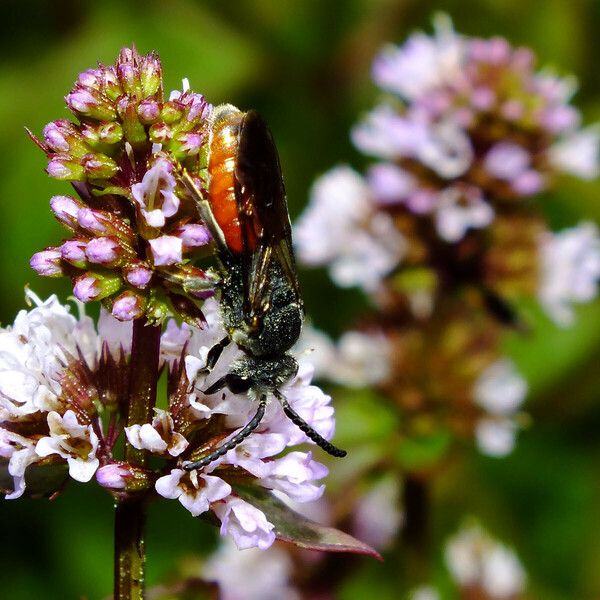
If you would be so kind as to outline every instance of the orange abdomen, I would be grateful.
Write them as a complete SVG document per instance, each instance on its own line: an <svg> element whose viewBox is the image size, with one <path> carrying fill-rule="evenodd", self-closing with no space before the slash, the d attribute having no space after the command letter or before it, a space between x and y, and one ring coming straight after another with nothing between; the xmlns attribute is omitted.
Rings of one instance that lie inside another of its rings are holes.
<svg viewBox="0 0 600 600"><path fill-rule="evenodd" d="M235 188L235 173L240 129L244 118L244 113L232 109L216 119L212 127L208 167L209 179L209 200L214 217L223 232L227 245L232 252L240 253L245 249L253 249L256 243L256 239L252 231L247 231L246 245L243 239L238 205Z"/></svg>

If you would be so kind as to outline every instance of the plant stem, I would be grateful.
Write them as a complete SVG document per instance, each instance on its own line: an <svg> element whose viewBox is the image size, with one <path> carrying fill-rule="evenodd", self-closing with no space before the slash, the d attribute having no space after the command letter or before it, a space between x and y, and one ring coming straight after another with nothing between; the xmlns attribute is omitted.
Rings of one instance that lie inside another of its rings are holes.
<svg viewBox="0 0 600 600"><path fill-rule="evenodd" d="M145 591L145 561L144 532L146 496L140 492L117 499L115 515L115 573L114 600L143 600ZM152 410L155 404L158 373L160 338L161 328L145 325L145 319L134 320L133 332L128 405L127 426L151 422ZM133 466L144 468L147 460L146 450L138 450L126 441L125 450L125 460Z"/></svg>

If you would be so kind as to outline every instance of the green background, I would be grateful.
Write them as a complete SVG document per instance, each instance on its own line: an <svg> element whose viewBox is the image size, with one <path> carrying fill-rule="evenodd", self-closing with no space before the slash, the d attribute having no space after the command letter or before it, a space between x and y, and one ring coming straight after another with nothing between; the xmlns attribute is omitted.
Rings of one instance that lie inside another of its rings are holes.
<svg viewBox="0 0 600 600"><path fill-rule="evenodd" d="M438 9L450 13L459 32L480 36L503 35L513 43L532 46L542 62L577 75L581 86L575 100L587 123L600 118L600 3L592 0L486 0L449 2L372 0L145 1L59 2L3 2L3 32L0 38L0 232L0 321L8 325L23 305L23 287L28 284L43 297L56 291L64 300L70 291L66 281L39 278L27 266L32 253L66 236L49 213L48 200L53 194L68 193L68 186L44 176L45 158L24 133L24 125L39 134L48 121L69 116L62 100L79 72L100 62L112 63L120 47L134 42L142 53L155 49L162 57L166 90L178 88L182 77L189 77L193 90L204 93L211 103L231 102L243 108L258 108L270 124L279 147L292 216L297 216L305 205L313 178L337 163L348 162L361 169L367 162L349 144L348 129L378 96L368 77L371 58L385 41L401 41L415 28L430 30L430 18ZM590 599L600 597L600 417L599 390L600 303L582 307L576 327L561 332L532 306L521 307L534 328L528 339L508 337L505 344L532 387L528 405L533 426L521 433L516 451L505 461L475 457L442 477L435 492L449 501L433 515L436 538L455 530L463 514L477 514L498 537L514 545L528 572L531 598L550 600ZM94 485L74 484L54 502L25 500L3 503L0 511L1 551L0 589L2 597L20 600L38 599L103 598L110 594L112 575L112 509L110 497ZM149 520L149 584L173 572L180 557L209 550L215 542L215 532L191 517L175 501L153 506ZM365 305L359 292L334 289L324 272L301 272L307 308L317 325L338 334ZM557 228L573 224L583 217L600 219L600 182L563 181L559 191L543 198L551 224ZM340 595L344 598L395 598L394 565L365 562Z"/></svg>

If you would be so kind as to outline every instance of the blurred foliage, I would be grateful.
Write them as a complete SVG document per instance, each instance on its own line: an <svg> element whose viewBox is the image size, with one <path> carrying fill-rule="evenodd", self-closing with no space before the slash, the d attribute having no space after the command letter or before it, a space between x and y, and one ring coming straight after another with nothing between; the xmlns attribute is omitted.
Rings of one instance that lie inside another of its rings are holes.
<svg viewBox="0 0 600 600"><path fill-rule="evenodd" d="M155 48L162 57L168 90L179 87L182 76L213 103L228 102L258 109L270 123L279 146L292 214L297 215L305 204L313 178L335 164L348 161L360 168L364 163L349 143L348 130L360 113L370 107L377 93L369 81L369 64L376 50L387 41L400 41L415 28L429 29L431 15L440 9L452 15L457 31L475 35L504 35L513 43L530 45L539 55L540 62L577 75L581 85L576 100L588 122L600 119L600 74L596 59L600 51L600 3L595 0L487 0L435 2L430 0L239 0L235 2L176 0L79 2L75 0L14 2L3 2L3 34L0 40L0 138L4 160L0 167L2 241L0 321L10 323L23 304L23 286L28 283L42 297L56 291L64 299L69 291L66 281L37 278L27 265L31 253L64 237L47 208L50 195L68 192L65 185L44 176L45 158L24 133L25 124L38 134L47 122L67 115L62 98L79 72L99 61L112 62L121 46L134 42L143 53ZM501 461L478 457L449 467L440 476L432 493L445 501L437 506L433 526L436 540L455 530L463 514L474 513L501 539L514 544L528 572L531 599L562 600L599 597L600 525L600 418L598 357L600 350L600 302L579 310L579 323L567 331L558 330L531 306L520 307L533 326L529 337L509 336L505 345L529 381L532 427L521 435L514 455ZM21 600L107 597L112 579L111 503L109 497L95 486L70 485L69 492L51 502L26 500L2 503L2 596ZM185 512L175 501L155 505L149 516L149 585L173 573L180 557L212 549L217 533ZM335 334L347 326L365 305L359 292L335 289L323 272L301 273L307 308L317 325ZM559 192L544 198L553 227L568 226L583 217L600 219L600 183L566 181ZM366 559L339 595L343 599L393 598L399 570L392 557L380 565ZM340 434L360 428L361 411L340 410ZM372 429L385 435L390 426L370 412ZM441 547L434 549L440 571L434 578L445 590ZM368 465L368 443L363 457Z"/></svg>

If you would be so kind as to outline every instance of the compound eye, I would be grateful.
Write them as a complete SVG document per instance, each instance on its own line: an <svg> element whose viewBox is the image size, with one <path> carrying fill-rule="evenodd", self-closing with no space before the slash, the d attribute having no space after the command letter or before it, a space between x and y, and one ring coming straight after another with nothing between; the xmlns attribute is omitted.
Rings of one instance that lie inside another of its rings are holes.
<svg viewBox="0 0 600 600"><path fill-rule="evenodd" d="M226 384L229 390L234 394L238 394L246 392L252 387L252 380L247 377L243 377L239 375L230 373L226 377Z"/></svg>

